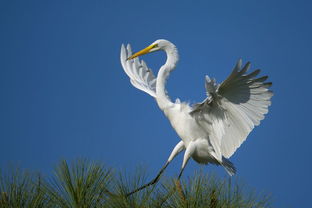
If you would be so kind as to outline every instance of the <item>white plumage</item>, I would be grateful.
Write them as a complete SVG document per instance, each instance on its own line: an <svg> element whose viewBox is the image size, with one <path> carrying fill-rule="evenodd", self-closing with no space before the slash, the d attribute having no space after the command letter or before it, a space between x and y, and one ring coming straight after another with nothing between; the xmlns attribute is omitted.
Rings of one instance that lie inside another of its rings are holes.
<svg viewBox="0 0 312 208"><path fill-rule="evenodd" d="M127 58L131 55L132 55L131 47L128 43L126 50L123 44L121 50L121 61L123 68L126 73L130 78L132 85L141 90L149 94L154 97L156 97L156 79L151 69L148 68L146 64L142 59L141 63L138 59L139 58L132 60L134 61L126 61Z"/></svg>
<svg viewBox="0 0 312 208"><path fill-rule="evenodd" d="M139 52L132 55L130 44L125 48L122 44L121 51L121 62L124 70L129 77L132 84L137 88L149 94L155 98L160 108L168 118L172 126L183 141L180 141L173 150L166 163L156 178L147 185L150 185L156 182L163 171L175 156L184 149L185 151L180 177L185 166L190 157L200 163L210 163L223 166L230 175L235 174L235 167L227 158L231 157L239 146L245 141L248 135L255 126L259 125L264 116L268 111L273 93L268 89L272 83L266 82L267 76L256 78L260 71L259 69L247 74L250 64L249 62L243 67L240 59L229 76L229 77L219 85L214 80L206 76L205 85L207 93L207 97L203 102L190 106L186 103L178 101L173 103L168 96L165 89L166 80L170 73L175 67L178 60L178 53L176 48L170 41L160 39L156 41L146 48ZM167 57L166 63L160 69L156 78L143 61L139 61L138 56L158 50L166 51Z"/></svg>

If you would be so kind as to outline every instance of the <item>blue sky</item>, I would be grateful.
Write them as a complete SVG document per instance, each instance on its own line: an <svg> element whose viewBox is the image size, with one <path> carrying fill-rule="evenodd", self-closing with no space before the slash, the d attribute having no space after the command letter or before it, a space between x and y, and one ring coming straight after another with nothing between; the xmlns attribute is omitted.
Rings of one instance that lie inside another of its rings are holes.
<svg viewBox="0 0 312 208"><path fill-rule="evenodd" d="M134 50L142 49L156 39L165 38L176 44L179 50L180 62L168 81L167 88L172 99L178 98L191 103L200 101L205 98L204 79L206 73L220 82L226 78L239 58L251 62L253 68L261 68L273 83L273 103L265 120L253 132L231 159L238 169L237 175L248 185L266 193L271 193L276 207L307 207L312 184L310 176L311 171L310 150L312 143L310 132L311 102L310 82L312 53L311 3L307 1L195 1L88 1L23 1L1 0L0 5L0 144L0 168L6 168L10 164L19 164L21 167L49 174L61 159L87 158L100 161L112 167L131 171L140 164L147 167L148 173L153 176L163 164L179 139L151 97L131 86L128 78L121 68L119 57L121 43L131 43ZM165 61L165 53L154 53L143 58L155 72ZM168 168L166 175L177 175L182 162L181 155ZM191 161L187 166L184 178L202 167ZM221 176L227 176L221 167L204 166L204 172L216 172Z"/></svg>

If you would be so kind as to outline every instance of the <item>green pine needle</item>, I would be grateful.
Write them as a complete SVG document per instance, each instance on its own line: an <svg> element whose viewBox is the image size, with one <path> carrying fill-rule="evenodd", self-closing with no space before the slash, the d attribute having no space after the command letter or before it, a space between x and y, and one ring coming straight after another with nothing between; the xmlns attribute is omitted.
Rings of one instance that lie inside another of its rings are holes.
<svg viewBox="0 0 312 208"><path fill-rule="evenodd" d="M150 178L142 168L138 168L134 174L130 177L128 173L120 173L120 171L115 171L100 164L86 160L78 160L70 164L62 160L56 168L54 176L43 178L38 174L32 174L17 168L0 174L0 207L5 208L67 208L181 208L262 208L271 207L269 195L263 194L259 194L247 188L236 178L221 178L212 173L195 172L192 176L185 178L179 183L175 177L166 178L165 176L155 185L142 190L126 198L126 194L146 183L148 178Z"/></svg>

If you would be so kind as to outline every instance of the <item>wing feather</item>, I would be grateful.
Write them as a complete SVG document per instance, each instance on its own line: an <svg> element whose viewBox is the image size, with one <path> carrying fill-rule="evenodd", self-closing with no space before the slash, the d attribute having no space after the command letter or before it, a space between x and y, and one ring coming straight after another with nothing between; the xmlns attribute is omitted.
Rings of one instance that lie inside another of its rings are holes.
<svg viewBox="0 0 312 208"><path fill-rule="evenodd" d="M131 54L132 56L132 52L130 44L128 44L126 48L123 44L121 47L121 50L120 59L122 66L126 74L129 76L131 84L138 89L139 89L149 94L154 97L156 96L156 78L153 73L151 69L148 68L146 64L143 60L140 62L139 58L135 58L131 60L127 60L127 59Z"/></svg>
<svg viewBox="0 0 312 208"><path fill-rule="evenodd" d="M268 108L271 104L270 98L274 95L268 88L273 84L270 82L265 82L269 76L255 77L260 73L259 69L247 74L250 65L249 61L242 69L242 61L239 60L228 78L219 85L215 84L215 80L206 77L206 88L208 97L201 103L194 105L191 115L194 116L198 123L205 127L209 133L209 139L215 150L219 151L222 156L229 158L245 140L254 127L260 124L260 121L264 119L264 115L268 113Z"/></svg>

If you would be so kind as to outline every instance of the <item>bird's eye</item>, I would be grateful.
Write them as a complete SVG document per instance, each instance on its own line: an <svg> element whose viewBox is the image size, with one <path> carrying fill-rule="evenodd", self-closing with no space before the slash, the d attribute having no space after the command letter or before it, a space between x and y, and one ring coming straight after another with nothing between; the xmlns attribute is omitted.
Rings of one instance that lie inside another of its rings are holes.
<svg viewBox="0 0 312 208"><path fill-rule="evenodd" d="M154 44L152 48L154 48L158 47L158 44Z"/></svg>

